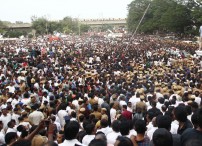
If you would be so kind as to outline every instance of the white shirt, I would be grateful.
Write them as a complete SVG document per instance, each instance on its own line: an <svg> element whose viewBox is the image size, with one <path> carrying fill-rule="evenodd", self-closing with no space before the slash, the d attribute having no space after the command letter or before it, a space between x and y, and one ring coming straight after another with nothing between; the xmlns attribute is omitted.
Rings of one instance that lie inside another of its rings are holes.
<svg viewBox="0 0 202 146"><path fill-rule="evenodd" d="M28 117L31 122L35 125L38 125L40 122L41 121L44 119L44 116L42 112L38 111L34 111L28 116L30 117Z"/></svg>
<svg viewBox="0 0 202 146"><path fill-rule="evenodd" d="M118 136L121 136L121 134L119 131L118 133L114 131L113 131L107 135L107 143L109 144L113 144L114 145Z"/></svg>
<svg viewBox="0 0 202 146"><path fill-rule="evenodd" d="M137 136L137 132L133 129L131 129L129 133L129 137L133 136L131 135Z"/></svg>
<svg viewBox="0 0 202 146"><path fill-rule="evenodd" d="M12 107L15 108L15 105L19 103L19 100L15 99L13 99L11 103Z"/></svg>
<svg viewBox="0 0 202 146"><path fill-rule="evenodd" d="M11 132L15 132L16 133L18 131L13 128L8 128L6 132L7 133Z"/></svg>
<svg viewBox="0 0 202 146"><path fill-rule="evenodd" d="M0 118L3 124L3 127L6 128L7 128L8 121L9 123L11 120L11 114L8 113L5 117L3 114L2 114Z"/></svg>
<svg viewBox="0 0 202 146"><path fill-rule="evenodd" d="M2 132L0 132L0 145L6 144L5 143L5 134Z"/></svg>
<svg viewBox="0 0 202 146"><path fill-rule="evenodd" d="M111 107L110 112L111 123L115 120L116 116L116 111L113 107L112 109Z"/></svg>
<svg viewBox="0 0 202 146"><path fill-rule="evenodd" d="M18 124L21 125L22 125L26 127L27 130L28 128L28 130L32 127L29 122L22 122Z"/></svg>
<svg viewBox="0 0 202 146"><path fill-rule="evenodd" d="M195 101L199 106L201 102L201 98L199 97L195 97Z"/></svg>
<svg viewBox="0 0 202 146"><path fill-rule="evenodd" d="M95 137L95 135L85 135L82 140L82 144L86 145L90 145L89 144Z"/></svg>
<svg viewBox="0 0 202 146"><path fill-rule="evenodd" d="M14 120L15 120L17 126L19 124L19 120L17 119L21 116L20 115L13 113L11 118Z"/></svg>
<svg viewBox="0 0 202 146"><path fill-rule="evenodd" d="M171 128L170 132L173 134L177 134L177 129L178 131L179 124L175 123L178 121L173 121L171 124Z"/></svg>
<svg viewBox="0 0 202 146"><path fill-rule="evenodd" d="M77 139L72 139L74 140L64 140L64 142L58 145L61 146L75 146L75 144L79 145L84 146L84 145L80 143Z"/></svg>
<svg viewBox="0 0 202 146"><path fill-rule="evenodd" d="M145 127L147 127L147 131L151 130L153 127L153 126L152 122L148 122L150 123Z"/></svg>
<svg viewBox="0 0 202 146"><path fill-rule="evenodd" d="M113 131L112 128L108 127L104 128L102 128L97 130L97 132L102 132L106 135L107 135Z"/></svg>
<svg viewBox="0 0 202 146"><path fill-rule="evenodd" d="M153 134L154 133L157 128L158 130L158 127L153 127L147 132L147 136L148 136L150 140L152 140Z"/></svg>
<svg viewBox="0 0 202 146"><path fill-rule="evenodd" d="M60 120L61 127L64 127L65 123L65 121L64 117L69 115L68 114L65 110L59 110L58 112L58 116Z"/></svg>

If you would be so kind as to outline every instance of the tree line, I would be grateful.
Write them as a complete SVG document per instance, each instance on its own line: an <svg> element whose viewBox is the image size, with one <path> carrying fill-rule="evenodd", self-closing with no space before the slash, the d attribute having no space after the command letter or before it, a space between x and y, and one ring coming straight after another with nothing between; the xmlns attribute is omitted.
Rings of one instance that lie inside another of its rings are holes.
<svg viewBox="0 0 202 146"><path fill-rule="evenodd" d="M144 13L148 5L150 4L150 6L138 30L138 33L152 34L161 33L167 33L190 34L194 35L198 34L198 29L201 24L202 26L202 1L200 0L133 0L128 6L128 14L127 21L128 29L130 32L134 32Z"/></svg>

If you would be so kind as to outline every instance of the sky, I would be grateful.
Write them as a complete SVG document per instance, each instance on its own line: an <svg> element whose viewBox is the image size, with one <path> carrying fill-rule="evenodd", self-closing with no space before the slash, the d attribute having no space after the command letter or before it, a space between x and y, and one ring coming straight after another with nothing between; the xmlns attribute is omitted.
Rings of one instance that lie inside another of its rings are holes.
<svg viewBox="0 0 202 146"><path fill-rule="evenodd" d="M82 19L115 18L126 18L128 13L127 9L128 3L129 5L132 0L5 0L1 0L0 3L0 21L4 21L17 22L15 21L31 22L31 17L34 16L41 17L45 17L50 20L60 20L64 18L66 16L70 16L74 18Z"/></svg>

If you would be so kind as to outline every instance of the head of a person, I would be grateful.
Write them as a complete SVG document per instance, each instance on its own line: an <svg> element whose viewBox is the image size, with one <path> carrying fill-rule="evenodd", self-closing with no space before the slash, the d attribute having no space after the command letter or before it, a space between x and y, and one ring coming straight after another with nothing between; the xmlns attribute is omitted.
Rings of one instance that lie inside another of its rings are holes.
<svg viewBox="0 0 202 146"><path fill-rule="evenodd" d="M95 139L100 139L107 142L107 140L106 135L102 132L97 132L95 135Z"/></svg>
<svg viewBox="0 0 202 146"><path fill-rule="evenodd" d="M159 115L159 117L158 115L156 119L158 128L164 128L168 130L169 131L170 131L171 125L172 120L170 116L166 115L162 116L164 115Z"/></svg>
<svg viewBox="0 0 202 146"><path fill-rule="evenodd" d="M7 125L9 128L13 128L15 126L15 122L12 120L8 122Z"/></svg>
<svg viewBox="0 0 202 146"><path fill-rule="evenodd" d="M143 134L144 135L146 130L147 130L146 126L146 122L143 120L138 119L135 123L135 129L138 135L139 134Z"/></svg>
<svg viewBox="0 0 202 146"><path fill-rule="evenodd" d="M10 132L6 134L5 137L5 141L7 145L8 145L16 141L17 139L17 133L15 132Z"/></svg>
<svg viewBox="0 0 202 146"><path fill-rule="evenodd" d="M100 122L100 124L102 128L106 128L108 125L108 120L104 119L103 118Z"/></svg>
<svg viewBox="0 0 202 146"><path fill-rule="evenodd" d="M167 129L163 128L161 128L157 129L154 133L153 136L152 140L153 139L154 146L173 146L173 142L172 135Z"/></svg>
<svg viewBox="0 0 202 146"><path fill-rule="evenodd" d="M101 139L93 139L89 144L88 146L107 146L107 142Z"/></svg>
<svg viewBox="0 0 202 146"><path fill-rule="evenodd" d="M78 122L76 121L70 121L67 125L66 123L64 130L65 128L64 132L65 138L66 140L70 140L75 139L79 131L80 126Z"/></svg>
<svg viewBox="0 0 202 146"><path fill-rule="evenodd" d="M62 143L64 140L64 132L63 131L59 131L57 134L57 140L58 144Z"/></svg>
<svg viewBox="0 0 202 146"><path fill-rule="evenodd" d="M114 145L115 146L133 146L133 143L132 142L128 137L118 136Z"/></svg>
<svg viewBox="0 0 202 146"><path fill-rule="evenodd" d="M179 122L186 122L187 120L187 112L185 106L178 106L174 109L174 113L175 119Z"/></svg>
<svg viewBox="0 0 202 146"><path fill-rule="evenodd" d="M85 129L86 133L89 135L91 135L95 133L95 125L92 123L88 124L87 124L84 129Z"/></svg>
<svg viewBox="0 0 202 146"><path fill-rule="evenodd" d="M114 122L113 120L112 127L113 131L115 132L119 132L120 130L120 121L116 120Z"/></svg>
<svg viewBox="0 0 202 146"><path fill-rule="evenodd" d="M126 120L122 121L121 120L120 127L120 132L122 136L125 136L129 134L130 130L130 123Z"/></svg>

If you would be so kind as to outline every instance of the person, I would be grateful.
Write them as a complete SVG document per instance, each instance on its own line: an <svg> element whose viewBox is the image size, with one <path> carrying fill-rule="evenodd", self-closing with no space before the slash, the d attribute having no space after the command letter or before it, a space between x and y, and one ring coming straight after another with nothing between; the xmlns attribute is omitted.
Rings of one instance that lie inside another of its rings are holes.
<svg viewBox="0 0 202 146"><path fill-rule="evenodd" d="M114 145L115 146L133 146L133 142L127 137L122 136L118 136Z"/></svg>
<svg viewBox="0 0 202 146"><path fill-rule="evenodd" d="M156 130L153 135L153 142L155 146L173 146L173 141L171 133L164 128L160 128Z"/></svg>
<svg viewBox="0 0 202 146"><path fill-rule="evenodd" d="M145 134L146 130L147 130L145 121L143 120L138 119L135 123L135 129L137 133L137 136L133 136L133 134L130 138L133 142L135 145L140 146L149 146L150 141L149 139Z"/></svg>
<svg viewBox="0 0 202 146"><path fill-rule="evenodd" d="M171 133L173 141L173 146L180 146L181 144L180 138L181 138L179 134L173 134L169 131L171 130L171 124L172 120L170 116L165 115L163 116L164 115L160 115L156 117L158 129L163 128L164 128L170 132ZM153 146L154 145L153 141L154 140L150 141L150 146Z"/></svg>
<svg viewBox="0 0 202 146"><path fill-rule="evenodd" d="M107 144L104 140L98 139L93 139L89 144L88 146L107 146Z"/></svg>
<svg viewBox="0 0 202 146"><path fill-rule="evenodd" d="M200 36L199 37L199 50L201 50L202 48L202 24L199 29Z"/></svg>
<svg viewBox="0 0 202 146"><path fill-rule="evenodd" d="M29 114L28 118L31 123L35 125L37 125L41 122L40 121L44 120L44 116L42 112L37 110L37 108L38 104L36 104L31 107L32 111L33 112Z"/></svg>
<svg viewBox="0 0 202 146"><path fill-rule="evenodd" d="M88 124L87 124L84 129L85 130L87 135L84 136L82 140L82 144L86 145L90 145L89 144L95 137L95 125L92 123Z"/></svg>
<svg viewBox="0 0 202 146"><path fill-rule="evenodd" d="M111 124L112 128L113 131L107 135L107 141L109 144L113 144L114 146L114 142L115 143L118 136L121 136L120 131L120 121L116 120L114 122L113 120L112 126Z"/></svg>
<svg viewBox="0 0 202 146"><path fill-rule="evenodd" d="M199 146L202 138L202 109L200 109L197 113L197 120L198 118L196 125L197 125L196 129L194 128L189 128L185 130L181 136L181 146L185 146L190 145L190 141L194 141L192 140L197 141L193 143L199 143L194 145Z"/></svg>
<svg viewBox="0 0 202 146"><path fill-rule="evenodd" d="M75 144L79 145L83 146L82 145L76 138L79 131L79 127L80 127L78 122L76 121L70 121L69 123L65 125L64 131L64 135L65 139L63 143L59 144L59 146L68 146L66 145L71 146L75 146Z"/></svg>
<svg viewBox="0 0 202 146"><path fill-rule="evenodd" d="M181 135L187 128L193 128L193 126L190 120L187 119L187 114L186 110L184 106L178 105L180 106L177 106L174 110L174 115L176 119L179 123L179 127L177 131L177 133Z"/></svg>

